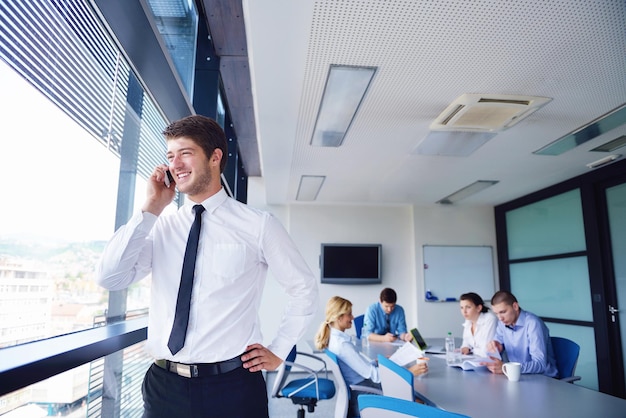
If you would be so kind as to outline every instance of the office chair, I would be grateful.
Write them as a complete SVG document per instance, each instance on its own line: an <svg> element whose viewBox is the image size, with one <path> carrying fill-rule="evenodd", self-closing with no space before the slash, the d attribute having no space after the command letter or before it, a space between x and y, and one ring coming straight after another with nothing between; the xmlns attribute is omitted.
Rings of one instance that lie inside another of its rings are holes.
<svg viewBox="0 0 626 418"><path fill-rule="evenodd" d="M333 374L337 390L337 395L334 418L355 418L353 417L347 417L349 405L349 401L353 395L352 391L368 392L374 395L382 395L382 391L373 387L354 385L348 386L344 379L339 366L339 360L335 353L325 348L324 353L330 358L329 367Z"/></svg>
<svg viewBox="0 0 626 418"><path fill-rule="evenodd" d="M574 375L580 351L580 346L573 341L562 337L551 337L551 341L555 356L560 380L572 383L575 381L581 380L581 377Z"/></svg>
<svg viewBox="0 0 626 418"><path fill-rule="evenodd" d="M353 321L355 330L356 332L356 336L359 340L361 337L362 328L364 323L364 315L360 315L355 317L354 317Z"/></svg>
<svg viewBox="0 0 626 418"><path fill-rule="evenodd" d="M409 417L432 418L470 418L465 415L458 414L418 403L385 396L379 396L363 394L358 397L359 408L361 414L361 418L396 418Z"/></svg>
<svg viewBox="0 0 626 418"><path fill-rule="evenodd" d="M379 373L382 387L383 395L389 397L401 399L413 402L417 399L430 406L436 407L435 404L419 393L415 391L413 386L414 376L409 370L401 366L379 353L378 357Z"/></svg>
<svg viewBox="0 0 626 418"><path fill-rule="evenodd" d="M311 354L296 351L296 346L294 346L286 359L278 370L272 391L272 397L279 398L287 398L291 399L293 403L300 406L297 412L297 418L305 418L305 405L309 413L313 413L319 400L330 399L335 395L335 386L332 380L328 378L328 371L326 367L326 362L321 358ZM298 355L313 359L321 364L319 369L315 370L311 368L295 362L297 354ZM305 377L287 381L292 368L304 371ZM325 377L318 377L321 373Z"/></svg>

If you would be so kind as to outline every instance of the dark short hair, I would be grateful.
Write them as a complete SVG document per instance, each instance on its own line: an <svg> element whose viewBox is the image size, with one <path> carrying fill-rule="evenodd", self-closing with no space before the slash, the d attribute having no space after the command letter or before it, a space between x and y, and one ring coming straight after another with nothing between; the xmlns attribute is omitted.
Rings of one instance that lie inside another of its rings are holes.
<svg viewBox="0 0 626 418"><path fill-rule="evenodd" d="M222 157L220 163L220 172L223 172L227 162L228 148L226 137L224 132L220 125L213 119L200 115L191 115L176 121L167 126L163 132L163 134L167 140L175 139L183 137L189 138L195 143L202 148L208 159L216 148L222 150Z"/></svg>
<svg viewBox="0 0 626 418"><path fill-rule="evenodd" d="M503 302L507 304L507 305L511 305L514 303L518 302L516 298L511 292L503 290L500 290L494 294L491 300L491 304L492 306Z"/></svg>
<svg viewBox="0 0 626 418"><path fill-rule="evenodd" d="M395 304L397 300L397 295L395 291L390 288L386 288L381 291L380 296L380 301L382 302L391 303Z"/></svg>
<svg viewBox="0 0 626 418"><path fill-rule="evenodd" d="M476 306L482 306L481 312L483 313L488 312L489 308L485 306L484 302L481 296L473 292L467 292L469 293L465 293L460 296L460 300L468 300L474 304Z"/></svg>

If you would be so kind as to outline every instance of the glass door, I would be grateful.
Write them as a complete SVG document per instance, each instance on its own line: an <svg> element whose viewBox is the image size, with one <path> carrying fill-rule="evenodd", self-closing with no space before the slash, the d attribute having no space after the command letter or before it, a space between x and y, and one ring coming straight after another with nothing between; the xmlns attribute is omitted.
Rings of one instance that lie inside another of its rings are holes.
<svg viewBox="0 0 626 418"><path fill-rule="evenodd" d="M626 182L606 189L606 193L611 251L616 303L609 303L607 307L609 318L609 324L612 332L618 331L621 336L621 356L624 364L626 364ZM625 372L621 377L622 381L617 385L623 387L626 380Z"/></svg>

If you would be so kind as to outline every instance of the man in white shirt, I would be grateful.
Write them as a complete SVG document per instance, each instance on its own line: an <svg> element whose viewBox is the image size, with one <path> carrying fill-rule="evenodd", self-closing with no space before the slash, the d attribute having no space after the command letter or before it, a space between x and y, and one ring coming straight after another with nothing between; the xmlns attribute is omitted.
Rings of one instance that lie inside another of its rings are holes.
<svg viewBox="0 0 626 418"><path fill-rule="evenodd" d="M221 185L221 175L226 164L227 143L223 130L213 119L195 115L176 121L165 129L168 165L157 166L148 181L146 199L141 210L116 232L106 247L97 271L97 283L110 290L120 290L152 273L149 323L146 349L156 360L146 374L143 386L145 417L268 417L266 384L260 370L275 370L302 336L317 309L318 292L315 278L286 231L272 215L249 207L227 196ZM191 301L185 315L182 348L171 348L170 343L175 314L178 322L177 300L182 292L181 273L187 240L194 217L193 204L200 206L201 227L191 291ZM268 267L289 296L277 335L268 347L263 346L258 311ZM174 214L161 214L175 197L175 189L187 195L188 202ZM168 169L175 185L166 186Z"/></svg>

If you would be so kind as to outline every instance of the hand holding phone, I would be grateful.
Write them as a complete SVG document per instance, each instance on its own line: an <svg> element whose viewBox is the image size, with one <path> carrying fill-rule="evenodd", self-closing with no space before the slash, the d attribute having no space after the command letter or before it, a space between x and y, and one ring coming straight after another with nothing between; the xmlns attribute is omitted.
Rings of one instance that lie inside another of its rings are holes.
<svg viewBox="0 0 626 418"><path fill-rule="evenodd" d="M165 170L164 184L169 188L172 183L175 183L174 179L169 169L167 170Z"/></svg>

